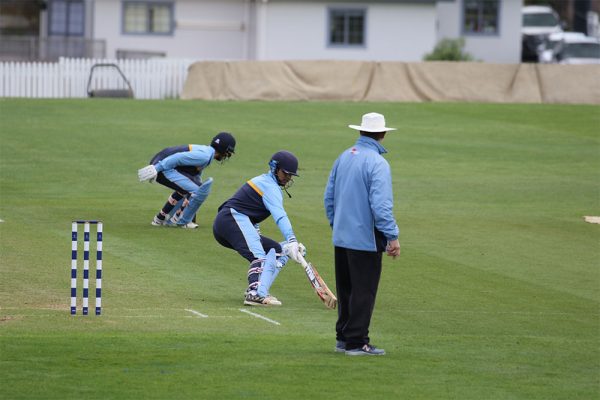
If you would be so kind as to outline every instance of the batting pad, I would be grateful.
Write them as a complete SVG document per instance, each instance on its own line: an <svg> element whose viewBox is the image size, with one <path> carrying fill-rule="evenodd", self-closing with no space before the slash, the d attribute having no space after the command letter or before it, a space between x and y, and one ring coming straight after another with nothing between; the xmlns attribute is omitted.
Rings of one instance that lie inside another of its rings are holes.
<svg viewBox="0 0 600 400"><path fill-rule="evenodd" d="M257 291L258 295L262 297L266 297L269 293L270 288L277 276L280 270L276 264L276 256L275 249L271 249L267 254L266 258L263 265L263 270L259 279L259 285Z"/></svg>

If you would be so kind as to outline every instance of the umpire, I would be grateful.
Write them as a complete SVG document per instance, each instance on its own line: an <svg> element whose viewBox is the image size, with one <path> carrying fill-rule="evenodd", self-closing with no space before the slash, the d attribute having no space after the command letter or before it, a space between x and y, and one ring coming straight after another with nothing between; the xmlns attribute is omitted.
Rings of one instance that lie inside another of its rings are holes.
<svg viewBox="0 0 600 400"><path fill-rule="evenodd" d="M382 156L387 151L381 144L387 131L396 129L386 127L384 115L376 113L363 114L361 125L349 125L350 128L360 131L360 136L354 145L342 153L333 165L325 191L324 200L326 215L333 230L336 284L338 299L338 319L336 323L336 352L344 352L348 355L384 355L385 351L372 345L369 338L369 328L382 268L382 255L384 251L394 258L400 255L400 245L398 240L399 230L393 214L393 196L391 174L389 164Z"/></svg>

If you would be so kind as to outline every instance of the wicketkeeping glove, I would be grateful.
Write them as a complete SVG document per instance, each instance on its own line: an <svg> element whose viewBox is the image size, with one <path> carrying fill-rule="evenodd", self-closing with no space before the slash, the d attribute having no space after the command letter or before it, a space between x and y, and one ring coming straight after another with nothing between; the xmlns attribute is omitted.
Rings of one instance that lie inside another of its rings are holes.
<svg viewBox="0 0 600 400"><path fill-rule="evenodd" d="M149 165L145 167L138 170L138 178L140 182L149 181L151 181L155 179L157 175L157 173L156 169L154 165Z"/></svg>

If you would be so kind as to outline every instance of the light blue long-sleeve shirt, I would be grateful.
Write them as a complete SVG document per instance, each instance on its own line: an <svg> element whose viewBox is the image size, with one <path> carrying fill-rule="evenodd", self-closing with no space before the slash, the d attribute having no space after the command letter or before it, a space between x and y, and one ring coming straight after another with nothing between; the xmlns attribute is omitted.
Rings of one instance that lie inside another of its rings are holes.
<svg viewBox="0 0 600 400"><path fill-rule="evenodd" d="M295 235L291 224L283 205L283 198L280 187L273 173L269 172L253 178L246 182L232 197L222 204L220 208L225 207L233 208L238 212L247 216L250 220L252 224L257 225L271 215L282 234L284 238L288 241L295 239Z"/></svg>
<svg viewBox="0 0 600 400"><path fill-rule="evenodd" d="M271 215L282 234L285 239L289 241L295 238L291 223L283 206L283 198L281 189L273 173L269 172L256 177L250 180L251 183L262 192L262 200L264 205Z"/></svg>
<svg viewBox="0 0 600 400"><path fill-rule="evenodd" d="M212 146L191 144L189 147L189 151L178 152L167 157L155 164L157 172L165 171L179 167L185 166L196 167L201 174L203 169L210 165L215 153L215 149Z"/></svg>
<svg viewBox="0 0 600 400"><path fill-rule="evenodd" d="M368 137L360 136L353 147L343 152L335 162L330 173L324 196L324 203L326 215L333 230L333 242L335 246L364 251L383 251L384 244L380 240L389 241L396 240L399 234L399 230L393 214L393 197L390 164L380 155L386 152L385 148L377 141Z"/></svg>

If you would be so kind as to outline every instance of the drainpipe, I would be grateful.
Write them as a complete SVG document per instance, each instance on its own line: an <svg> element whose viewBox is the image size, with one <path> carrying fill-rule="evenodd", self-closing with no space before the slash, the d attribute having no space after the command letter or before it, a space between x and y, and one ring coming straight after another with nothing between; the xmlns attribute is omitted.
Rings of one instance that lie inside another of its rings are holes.
<svg viewBox="0 0 600 400"><path fill-rule="evenodd" d="M265 60L267 55L266 46L266 35L268 16L268 4L269 0L260 0L260 3L258 11L256 28L257 30L257 60Z"/></svg>
<svg viewBox="0 0 600 400"><path fill-rule="evenodd" d="M244 36L243 43L243 49L242 54L243 60L249 60L249 53L250 31L250 0L244 0L244 14L242 28Z"/></svg>

